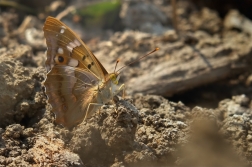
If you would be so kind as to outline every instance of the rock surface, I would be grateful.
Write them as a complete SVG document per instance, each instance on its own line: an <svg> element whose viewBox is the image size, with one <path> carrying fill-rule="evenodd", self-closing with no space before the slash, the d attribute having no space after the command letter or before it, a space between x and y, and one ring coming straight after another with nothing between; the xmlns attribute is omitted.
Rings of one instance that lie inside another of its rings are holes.
<svg viewBox="0 0 252 167"><path fill-rule="evenodd" d="M195 32L183 32L179 37L174 30L169 30L161 36L157 36L142 32L128 31L114 34L111 38L109 42L102 42L93 48L97 56L109 71L113 71L113 65L119 57L120 62L119 67L134 61L146 54L146 50L150 51L159 46L160 50L140 61L123 70L122 75L123 80L126 84L128 89L128 94L140 93L161 95L166 97L189 90L193 88L208 84L240 74L250 69L252 50L252 41L248 27L252 22L243 16L236 11L236 15L231 12L228 14L222 29L220 19L215 11L204 8L201 11L192 13L190 22L194 23L190 29ZM233 25L235 15L239 20L245 20L244 26ZM241 32L235 31L234 28L240 29Z"/></svg>
<svg viewBox="0 0 252 167"><path fill-rule="evenodd" d="M6 126L13 123L21 122L26 115L28 115L28 117L32 117L42 109L46 103L43 93L36 90L41 88L41 80L39 80L39 74L34 71L22 66L22 63L12 58L0 55L0 106L1 110L0 121L0 127ZM42 101L41 98L44 98ZM29 122L26 123L29 124Z"/></svg>

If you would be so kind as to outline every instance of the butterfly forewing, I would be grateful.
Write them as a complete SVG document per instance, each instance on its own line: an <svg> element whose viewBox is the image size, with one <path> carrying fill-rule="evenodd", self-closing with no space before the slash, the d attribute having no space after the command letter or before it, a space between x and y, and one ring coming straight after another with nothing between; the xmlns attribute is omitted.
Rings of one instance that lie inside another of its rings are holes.
<svg viewBox="0 0 252 167"><path fill-rule="evenodd" d="M46 64L48 72L55 64L64 65L68 65L74 67L84 68L88 70L100 79L104 80L107 72L103 66L101 65L88 48L76 34L68 27L60 21L52 17L48 17L45 22L43 30L44 30L44 36L45 36L48 49L47 52L47 59Z"/></svg>

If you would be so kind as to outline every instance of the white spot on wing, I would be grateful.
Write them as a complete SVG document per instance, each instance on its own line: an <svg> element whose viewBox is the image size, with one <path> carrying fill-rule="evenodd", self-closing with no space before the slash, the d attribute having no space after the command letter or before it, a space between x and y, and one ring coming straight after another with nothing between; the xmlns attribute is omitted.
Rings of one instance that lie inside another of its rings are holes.
<svg viewBox="0 0 252 167"><path fill-rule="evenodd" d="M77 47L77 45L75 43L71 42L68 44L73 48Z"/></svg>
<svg viewBox="0 0 252 167"><path fill-rule="evenodd" d="M66 27L62 26L61 27L60 33L62 33L62 35L65 31Z"/></svg>
<svg viewBox="0 0 252 167"><path fill-rule="evenodd" d="M70 59L68 63L68 65L74 67L78 66L78 60L72 59Z"/></svg>
<svg viewBox="0 0 252 167"><path fill-rule="evenodd" d="M74 43L78 46L80 46L82 44L76 39L75 38Z"/></svg>
<svg viewBox="0 0 252 167"><path fill-rule="evenodd" d="M64 53L62 48L58 48L58 52L59 54L63 54Z"/></svg>
<svg viewBox="0 0 252 167"><path fill-rule="evenodd" d="M69 42L69 44L67 46L68 51L71 52L72 52L74 48L79 46L82 44L76 39L75 38L73 42Z"/></svg>
<svg viewBox="0 0 252 167"><path fill-rule="evenodd" d="M60 31L61 34L62 32L62 35L65 31L66 30L62 28Z"/></svg>
<svg viewBox="0 0 252 167"><path fill-rule="evenodd" d="M69 52L72 52L73 48L69 45L67 45L67 48Z"/></svg>

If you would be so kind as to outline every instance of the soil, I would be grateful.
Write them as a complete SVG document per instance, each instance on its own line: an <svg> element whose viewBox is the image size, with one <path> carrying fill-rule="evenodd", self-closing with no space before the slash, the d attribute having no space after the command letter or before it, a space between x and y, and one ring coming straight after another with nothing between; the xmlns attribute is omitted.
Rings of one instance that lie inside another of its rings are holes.
<svg viewBox="0 0 252 167"><path fill-rule="evenodd" d="M0 3L1 12L0 17L0 160L0 166L76 166L80 167L167 166L175 166L179 167L188 166L227 166L231 167L242 166L252 166L252 98L251 75L252 33L250 26L252 22L237 10L222 11L219 17L220 8L215 9L213 4L211 9L200 3L182 0L177 2L178 22L178 32L172 29L171 7L164 7L167 2L151 4L151 2L141 5L133 3L123 8L125 13L122 23L126 21L125 28L130 30L118 32L104 30L104 36L99 37L93 32L94 36L89 38L88 45L108 71L113 71L116 60L120 58L119 67L133 61L158 46L161 50L136 63L131 65L122 72L121 81L125 83L127 96L123 98L119 96L115 97L115 103L109 103L105 105L89 119L70 129L54 123L55 117L47 100L43 83L46 77L46 71L44 67L46 46L44 40L42 28L45 17L47 13L37 4L32 3L41 13L31 16L26 10L22 10L14 6L6 6ZM129 22L132 18L132 12L138 10L140 22L132 27ZM153 18L149 21L145 16L146 9L151 9ZM207 59L212 64L212 68L208 68ZM159 25L151 30L150 24ZM46 0L43 5L50 5ZM56 9L49 14L57 13ZM69 23L73 20L66 17ZM135 28L142 31L131 30ZM65 1L66 5L70 2Z"/></svg>

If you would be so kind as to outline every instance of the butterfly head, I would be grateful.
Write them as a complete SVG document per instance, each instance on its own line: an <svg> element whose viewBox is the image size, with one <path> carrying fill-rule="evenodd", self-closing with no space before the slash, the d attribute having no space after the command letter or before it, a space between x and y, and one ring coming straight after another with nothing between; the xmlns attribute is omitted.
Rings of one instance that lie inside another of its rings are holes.
<svg viewBox="0 0 252 167"><path fill-rule="evenodd" d="M119 85L120 73L111 73L107 76L109 76L108 81L110 81L110 84L109 84L111 95L110 93L111 97L112 97L118 94L123 89L122 86L123 85L125 84Z"/></svg>
<svg viewBox="0 0 252 167"><path fill-rule="evenodd" d="M119 85L118 84L120 78L119 73L113 73L109 74L109 78L115 85Z"/></svg>

